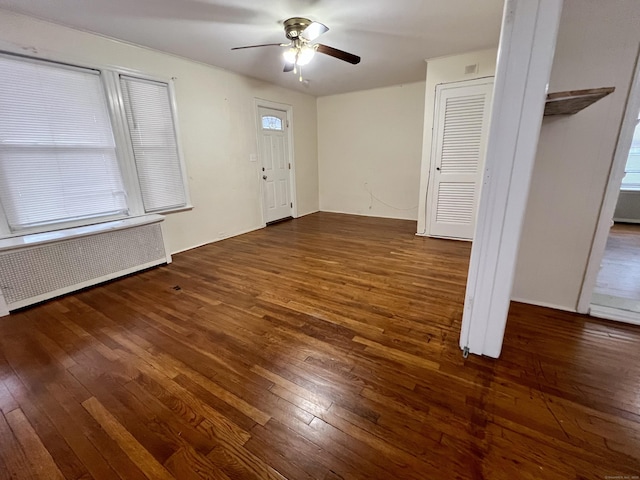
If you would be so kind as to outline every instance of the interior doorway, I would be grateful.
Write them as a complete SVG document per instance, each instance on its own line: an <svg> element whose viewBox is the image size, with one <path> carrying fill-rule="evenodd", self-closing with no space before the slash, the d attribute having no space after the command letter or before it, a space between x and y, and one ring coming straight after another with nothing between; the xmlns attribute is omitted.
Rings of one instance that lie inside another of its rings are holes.
<svg viewBox="0 0 640 480"><path fill-rule="evenodd" d="M581 313L588 313L596 317L636 324L640 324L640 110L640 64L637 60L633 83L629 93L625 114L621 128L605 195L577 310Z"/></svg>
<svg viewBox="0 0 640 480"><path fill-rule="evenodd" d="M625 165L625 173L620 188L613 219L591 302L591 313L598 316L640 324L640 124L640 119L637 119L631 144Z"/></svg>

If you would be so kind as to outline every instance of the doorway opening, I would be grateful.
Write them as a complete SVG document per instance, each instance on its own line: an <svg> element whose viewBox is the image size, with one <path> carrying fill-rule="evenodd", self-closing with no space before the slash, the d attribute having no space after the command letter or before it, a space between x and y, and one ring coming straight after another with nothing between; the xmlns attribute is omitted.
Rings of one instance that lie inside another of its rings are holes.
<svg viewBox="0 0 640 480"><path fill-rule="evenodd" d="M591 302L591 311L593 315L640 324L640 117L636 122L631 145L625 165L625 174L622 180L611 226Z"/></svg>
<svg viewBox="0 0 640 480"><path fill-rule="evenodd" d="M636 61L636 65L634 77L627 101L626 111L623 120L600 216L577 310L581 313L588 313L596 317L640 325L640 66L640 62Z"/></svg>

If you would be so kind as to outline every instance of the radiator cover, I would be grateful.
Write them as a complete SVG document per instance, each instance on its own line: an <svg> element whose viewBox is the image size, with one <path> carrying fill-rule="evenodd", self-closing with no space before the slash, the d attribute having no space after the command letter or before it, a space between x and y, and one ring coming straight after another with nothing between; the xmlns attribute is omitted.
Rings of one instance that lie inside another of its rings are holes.
<svg viewBox="0 0 640 480"><path fill-rule="evenodd" d="M0 289L8 310L14 310L34 303L143 269L171 261L166 251L160 223L152 223L115 230L111 230L75 238L59 240L34 246L27 246L0 252Z"/></svg>

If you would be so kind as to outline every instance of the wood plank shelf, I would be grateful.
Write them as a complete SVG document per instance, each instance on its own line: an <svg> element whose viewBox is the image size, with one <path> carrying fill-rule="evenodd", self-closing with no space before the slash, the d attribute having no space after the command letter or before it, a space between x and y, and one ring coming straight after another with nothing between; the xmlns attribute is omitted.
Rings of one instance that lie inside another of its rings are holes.
<svg viewBox="0 0 640 480"><path fill-rule="evenodd" d="M559 115L571 115L578 112L615 91L615 87L599 88L551 93L547 95L544 116Z"/></svg>

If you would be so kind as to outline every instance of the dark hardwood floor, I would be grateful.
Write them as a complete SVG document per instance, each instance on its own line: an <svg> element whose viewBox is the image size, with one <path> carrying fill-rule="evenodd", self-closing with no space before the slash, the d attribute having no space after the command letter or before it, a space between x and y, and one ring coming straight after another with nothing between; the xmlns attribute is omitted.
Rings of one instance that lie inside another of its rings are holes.
<svg viewBox="0 0 640 480"><path fill-rule="evenodd" d="M470 244L415 236L413 222L320 213L176 255L174 263L69 296L0 319L0 477L5 478L82 479L354 479L573 479L638 478L640 467L640 329L518 303L512 306L501 360L474 357L464 360L457 345Z"/></svg>

